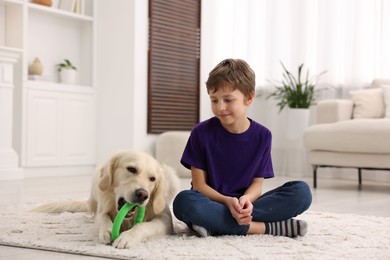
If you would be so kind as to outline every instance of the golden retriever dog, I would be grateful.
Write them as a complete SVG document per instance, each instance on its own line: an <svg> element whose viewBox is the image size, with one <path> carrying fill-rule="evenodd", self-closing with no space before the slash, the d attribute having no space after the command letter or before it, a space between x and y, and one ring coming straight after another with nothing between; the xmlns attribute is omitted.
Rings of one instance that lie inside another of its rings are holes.
<svg viewBox="0 0 390 260"><path fill-rule="evenodd" d="M121 235L113 242L113 246L117 248L128 248L135 244L149 239L155 237L167 235L173 233L173 226L171 212L169 207L178 190L179 184L179 180L173 168L160 163L150 155L146 153L138 151L123 151L116 154L104 165L97 170L92 179L92 183L89 200L83 201L75 201L53 202L36 207L31 211L56 213L65 212L89 212L95 215L99 229L99 242L106 244L111 244L111 233L113 222L118 212L126 202L138 204L145 207L145 216L143 222L130 229L137 214L137 209L133 208L132 212L128 213L121 227Z"/></svg>

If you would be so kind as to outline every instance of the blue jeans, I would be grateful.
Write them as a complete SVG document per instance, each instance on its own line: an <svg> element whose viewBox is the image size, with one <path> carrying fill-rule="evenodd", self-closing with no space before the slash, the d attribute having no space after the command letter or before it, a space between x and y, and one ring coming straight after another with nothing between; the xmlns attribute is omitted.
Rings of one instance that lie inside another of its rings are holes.
<svg viewBox="0 0 390 260"><path fill-rule="evenodd" d="M239 225L232 216L228 208L223 204L211 200L198 191L192 190L184 190L179 193L174 200L173 205L173 212L177 218L187 224L188 227L192 229L192 224L202 226L213 235L245 235L249 229L249 225ZM303 181L288 182L281 186L265 193L253 203L252 220L256 222L273 222L285 220L292 218L302 213L309 208L312 201L312 196L309 186Z"/></svg>

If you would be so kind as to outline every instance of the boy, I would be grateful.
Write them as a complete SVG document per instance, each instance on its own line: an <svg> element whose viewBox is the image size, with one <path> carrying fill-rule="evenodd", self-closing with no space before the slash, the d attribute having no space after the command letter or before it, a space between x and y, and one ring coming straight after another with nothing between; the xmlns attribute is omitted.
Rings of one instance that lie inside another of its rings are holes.
<svg viewBox="0 0 390 260"><path fill-rule="evenodd" d="M247 117L246 111L254 99L255 83L255 75L253 71L245 61L237 59L226 59L217 65L210 73L206 85L211 102L212 111L215 116L196 125L192 130L181 160L182 164L191 170L192 178L192 188L181 192L177 195L173 203L173 212L177 218L187 224L189 228L195 231L202 237L210 235L231 235L264 234L279 235L291 237L304 236L307 231L307 223L302 220L291 219L309 208L312 198L310 189L306 183L299 181L289 182L262 195L262 185L264 179L274 177L271 155L271 133L268 129Z"/></svg>

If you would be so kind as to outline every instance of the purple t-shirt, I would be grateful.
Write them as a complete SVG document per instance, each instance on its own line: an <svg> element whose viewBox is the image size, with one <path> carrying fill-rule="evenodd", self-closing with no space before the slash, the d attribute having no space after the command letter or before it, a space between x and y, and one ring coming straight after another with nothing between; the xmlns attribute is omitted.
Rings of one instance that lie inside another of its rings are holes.
<svg viewBox="0 0 390 260"><path fill-rule="evenodd" d="M270 131L265 127L250 119L250 126L248 130L240 134L229 133L215 116L196 125L192 130L180 162L187 168L195 167L206 171L207 184L222 194L229 196L238 197L242 196L251 183L253 179L258 177L269 178L274 177L271 155L271 146L272 136Z"/></svg>

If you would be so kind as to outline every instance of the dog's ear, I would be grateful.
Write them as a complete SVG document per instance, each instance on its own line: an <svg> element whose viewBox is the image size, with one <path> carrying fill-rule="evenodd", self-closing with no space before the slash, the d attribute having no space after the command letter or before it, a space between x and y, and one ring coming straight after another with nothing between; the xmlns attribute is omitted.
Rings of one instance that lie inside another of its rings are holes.
<svg viewBox="0 0 390 260"><path fill-rule="evenodd" d="M100 178L99 183L98 185L101 191L106 191L109 189L113 182L114 177L114 173L116 169L118 161L120 156L118 155L114 155L110 160L110 161L105 164L104 167L101 168L100 173Z"/></svg>
<svg viewBox="0 0 390 260"><path fill-rule="evenodd" d="M164 164L162 164L160 168L160 176L159 181L156 186L153 203L153 209L155 214L158 214L162 212L166 206L166 204L171 202L178 191L179 184L179 180L174 169Z"/></svg>
<svg viewBox="0 0 390 260"><path fill-rule="evenodd" d="M154 190L152 204L154 214L157 215L161 213L165 208L166 204L166 202L164 194L164 176L160 176L157 180L158 182Z"/></svg>
<svg viewBox="0 0 390 260"><path fill-rule="evenodd" d="M164 176L165 181L164 186L165 184L164 192L164 196L167 203L173 202L172 201L178 192L179 190L180 185L180 181L176 173L176 170L168 165L162 164L161 169L162 167L162 172Z"/></svg>

